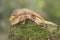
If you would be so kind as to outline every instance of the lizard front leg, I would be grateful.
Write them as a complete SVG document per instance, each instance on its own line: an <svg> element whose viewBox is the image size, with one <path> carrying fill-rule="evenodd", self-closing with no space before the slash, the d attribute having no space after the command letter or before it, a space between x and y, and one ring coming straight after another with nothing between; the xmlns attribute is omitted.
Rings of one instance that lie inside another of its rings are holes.
<svg viewBox="0 0 60 40"><path fill-rule="evenodd" d="M22 23L24 26L26 22L26 21L25 19Z"/></svg>

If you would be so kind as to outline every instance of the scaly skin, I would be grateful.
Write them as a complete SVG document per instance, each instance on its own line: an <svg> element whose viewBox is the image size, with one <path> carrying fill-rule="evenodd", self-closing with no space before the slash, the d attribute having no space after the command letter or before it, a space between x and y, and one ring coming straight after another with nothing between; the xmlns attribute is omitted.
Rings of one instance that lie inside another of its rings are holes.
<svg viewBox="0 0 60 40"><path fill-rule="evenodd" d="M58 26L56 24L48 21L44 20L44 18L43 18L37 13L29 9L16 9L16 11L15 9L11 15L10 19L11 25L14 25L20 22L26 23L24 22L26 21L24 20L29 19L33 21L39 25L49 25Z"/></svg>

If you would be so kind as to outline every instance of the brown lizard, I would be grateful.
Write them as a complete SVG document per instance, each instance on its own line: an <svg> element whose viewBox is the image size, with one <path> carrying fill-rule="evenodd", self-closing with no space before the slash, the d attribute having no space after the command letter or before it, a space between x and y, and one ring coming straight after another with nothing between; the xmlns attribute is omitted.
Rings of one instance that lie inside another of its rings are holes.
<svg viewBox="0 0 60 40"><path fill-rule="evenodd" d="M29 9L17 9L13 11L9 20L10 20L12 26L13 25L14 25L20 22L26 23L24 22L26 21L24 20L29 19L33 21L39 25L49 25L58 26L56 24L48 21L44 20L45 19L40 16L40 15L33 11Z"/></svg>

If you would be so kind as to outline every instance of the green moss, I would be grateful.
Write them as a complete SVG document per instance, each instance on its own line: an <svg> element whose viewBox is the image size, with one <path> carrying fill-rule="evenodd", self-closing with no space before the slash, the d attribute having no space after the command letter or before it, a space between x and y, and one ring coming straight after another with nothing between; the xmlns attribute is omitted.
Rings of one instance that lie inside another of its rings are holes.
<svg viewBox="0 0 60 40"><path fill-rule="evenodd" d="M9 40L48 40L48 36L46 35L48 35L48 31L47 30L42 28L42 26L38 25L35 23L29 20L27 20L26 24L22 25L24 24L17 24L13 26L12 25L9 29Z"/></svg>

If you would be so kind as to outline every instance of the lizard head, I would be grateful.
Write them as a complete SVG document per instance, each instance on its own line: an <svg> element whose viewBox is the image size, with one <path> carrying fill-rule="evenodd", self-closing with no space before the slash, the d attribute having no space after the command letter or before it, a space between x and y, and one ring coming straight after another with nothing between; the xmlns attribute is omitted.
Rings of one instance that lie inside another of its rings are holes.
<svg viewBox="0 0 60 40"><path fill-rule="evenodd" d="M14 25L20 22L25 20L26 18L24 14L24 11L20 9L17 9L13 11L11 15L9 20L12 26L13 25Z"/></svg>
<svg viewBox="0 0 60 40"><path fill-rule="evenodd" d="M14 10L16 11L13 11L11 15L9 20L11 25L15 25L15 24L19 23L19 18L20 20L18 11Z"/></svg>

